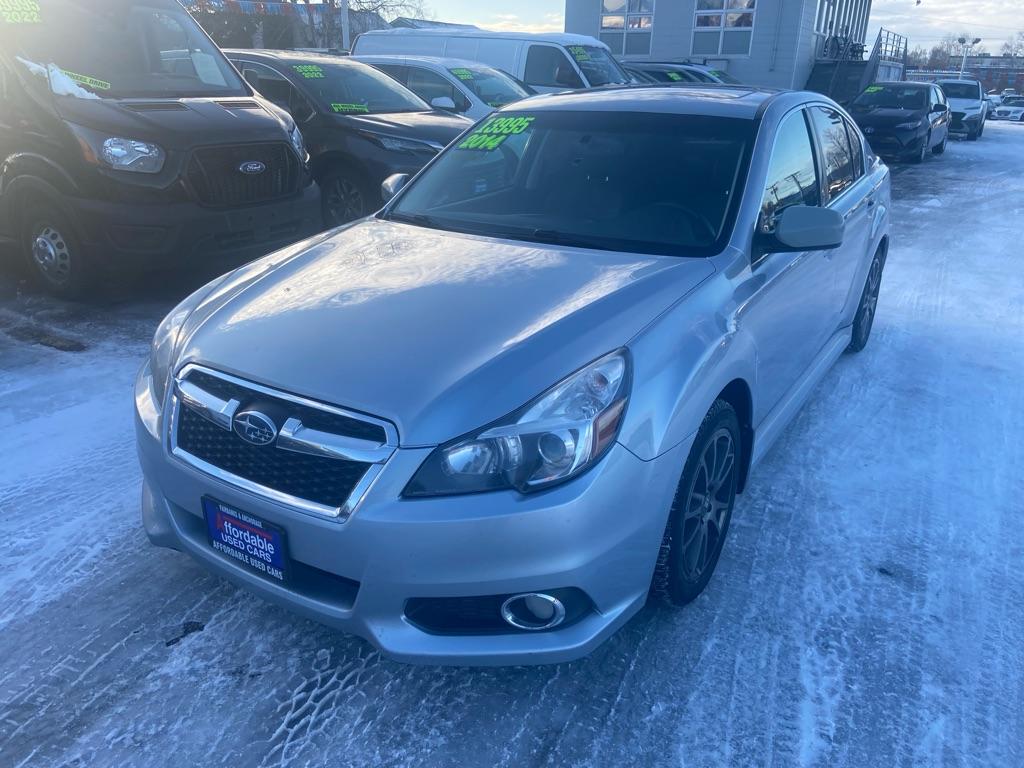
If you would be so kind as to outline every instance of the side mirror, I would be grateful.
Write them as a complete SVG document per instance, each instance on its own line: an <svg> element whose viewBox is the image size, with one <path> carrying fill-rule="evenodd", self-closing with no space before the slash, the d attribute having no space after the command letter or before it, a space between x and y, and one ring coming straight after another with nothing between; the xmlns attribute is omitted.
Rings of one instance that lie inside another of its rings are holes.
<svg viewBox="0 0 1024 768"><path fill-rule="evenodd" d="M393 199L406 185L410 178L409 174L400 173L391 175L385 179L381 186L381 193L384 204Z"/></svg>
<svg viewBox="0 0 1024 768"><path fill-rule="evenodd" d="M946 111L947 109L946 105L940 104L936 104L932 106L930 111L933 113L941 113Z"/></svg>
<svg viewBox="0 0 1024 768"><path fill-rule="evenodd" d="M441 97L437 97L431 100L430 104L433 108L446 111L456 111L456 103L451 97L443 96Z"/></svg>
<svg viewBox="0 0 1024 768"><path fill-rule="evenodd" d="M775 242L769 248L774 251L794 252L835 249L842 244L845 232L845 221L843 215L831 209L813 206L789 206L777 217L773 238Z"/></svg>

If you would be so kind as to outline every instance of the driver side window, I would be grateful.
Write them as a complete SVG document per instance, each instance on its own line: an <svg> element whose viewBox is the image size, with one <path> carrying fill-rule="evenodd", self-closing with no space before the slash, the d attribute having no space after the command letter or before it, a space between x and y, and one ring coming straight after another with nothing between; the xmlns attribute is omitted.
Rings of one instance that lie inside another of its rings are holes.
<svg viewBox="0 0 1024 768"><path fill-rule="evenodd" d="M528 85L543 87L582 88L583 84L566 54L559 48L552 45L534 44L529 47L525 70L524 80Z"/></svg>
<svg viewBox="0 0 1024 768"><path fill-rule="evenodd" d="M758 228L761 233L768 234L774 231L776 218L785 208L796 205L817 206L821 204L821 193L815 158L815 153L803 109L792 112L784 118L777 132L760 213Z"/></svg>

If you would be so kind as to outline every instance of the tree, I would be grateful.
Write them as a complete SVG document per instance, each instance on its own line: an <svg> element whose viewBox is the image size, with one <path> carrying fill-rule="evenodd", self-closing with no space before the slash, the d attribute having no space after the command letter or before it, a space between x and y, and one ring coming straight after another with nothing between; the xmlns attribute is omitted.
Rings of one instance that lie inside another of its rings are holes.
<svg viewBox="0 0 1024 768"><path fill-rule="evenodd" d="M927 68L930 52L922 46L917 46L907 52L907 64L909 68L922 69Z"/></svg>
<svg viewBox="0 0 1024 768"><path fill-rule="evenodd" d="M1024 31L1021 31L1004 43L1001 49L1002 54L1012 56L1024 56Z"/></svg>
<svg viewBox="0 0 1024 768"><path fill-rule="evenodd" d="M375 13L386 19L392 19L402 15L423 17L427 15L424 0L348 0L349 10ZM324 28L322 32L327 41L317 42L318 35L312 14L308 14L308 19L310 39L314 45L322 44L326 47L330 45L330 41L338 37L333 28L334 11L339 10L342 6L342 0L323 0L322 4L327 12L324 17ZM310 7L310 0L301 0L301 4ZM300 0L285 0L296 5L300 4Z"/></svg>
<svg viewBox="0 0 1024 768"><path fill-rule="evenodd" d="M927 69L937 70L954 68L959 69L960 61L966 47L970 54L980 54L987 53L986 47L982 43L972 46L970 42L978 36L968 31L947 35L936 45L930 51L927 63ZM966 45L959 43L960 38L967 40Z"/></svg>

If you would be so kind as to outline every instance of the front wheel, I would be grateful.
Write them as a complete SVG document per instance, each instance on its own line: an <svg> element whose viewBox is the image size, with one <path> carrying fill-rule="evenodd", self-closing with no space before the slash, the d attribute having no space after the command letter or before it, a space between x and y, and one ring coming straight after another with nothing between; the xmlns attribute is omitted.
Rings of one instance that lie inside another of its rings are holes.
<svg viewBox="0 0 1024 768"><path fill-rule="evenodd" d="M852 339L846 351L852 353L860 352L867 344L873 327L873 323L876 313L883 268L883 258L881 252L877 252L872 261L859 305L854 319Z"/></svg>
<svg viewBox="0 0 1024 768"><path fill-rule="evenodd" d="M703 420L690 452L673 502L660 551L652 588L672 603L681 606L693 601L706 587L717 565L726 537L736 497L741 451L739 424L735 409L725 400L717 400Z"/></svg>
<svg viewBox="0 0 1024 768"><path fill-rule="evenodd" d="M922 163L926 158L931 141L931 134L929 133L925 138L919 151L911 158L911 162L918 164Z"/></svg>
<svg viewBox="0 0 1024 768"><path fill-rule="evenodd" d="M20 240L20 248L23 258L35 282L42 288L57 296L72 299L81 297L89 287L94 277L90 256L79 240L69 217L55 205L47 201L34 198L19 208L23 223Z"/></svg>
<svg viewBox="0 0 1024 768"><path fill-rule="evenodd" d="M324 223L326 227L331 228L343 225L367 215L374 210L373 197L363 179L356 174L340 169L330 171L320 180Z"/></svg>

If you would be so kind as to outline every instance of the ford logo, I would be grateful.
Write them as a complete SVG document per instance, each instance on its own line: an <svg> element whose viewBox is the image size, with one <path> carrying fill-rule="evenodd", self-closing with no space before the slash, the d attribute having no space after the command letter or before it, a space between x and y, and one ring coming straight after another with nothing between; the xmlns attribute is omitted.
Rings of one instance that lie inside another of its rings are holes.
<svg viewBox="0 0 1024 768"><path fill-rule="evenodd" d="M266 170L266 166L263 162L257 161L246 161L239 166L239 171L244 174L251 175L257 175L262 173Z"/></svg>
<svg viewBox="0 0 1024 768"><path fill-rule="evenodd" d="M257 411L245 411L236 416L233 423L234 432L242 439L253 445L264 446L271 444L276 438L278 434L276 424L267 416Z"/></svg>

